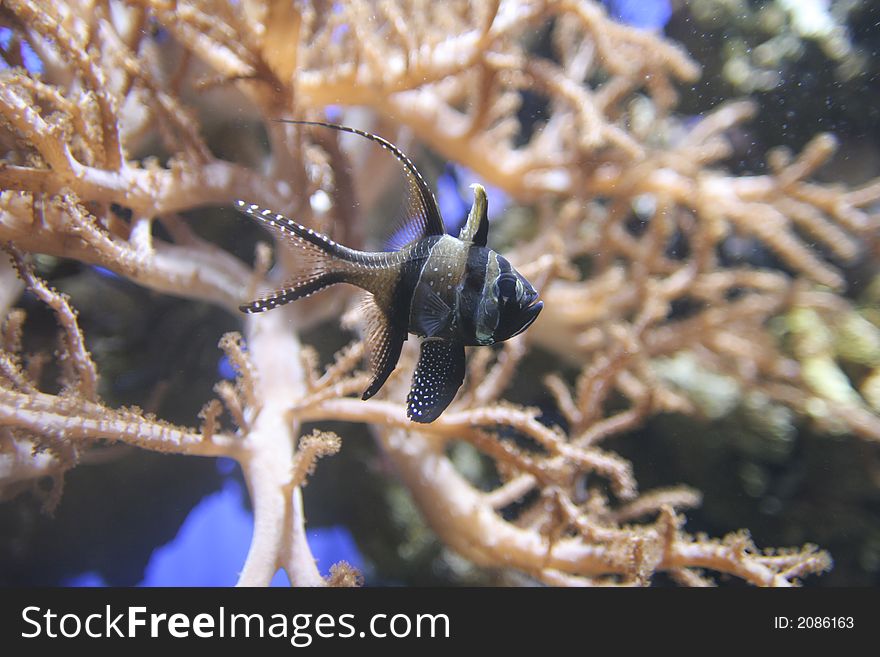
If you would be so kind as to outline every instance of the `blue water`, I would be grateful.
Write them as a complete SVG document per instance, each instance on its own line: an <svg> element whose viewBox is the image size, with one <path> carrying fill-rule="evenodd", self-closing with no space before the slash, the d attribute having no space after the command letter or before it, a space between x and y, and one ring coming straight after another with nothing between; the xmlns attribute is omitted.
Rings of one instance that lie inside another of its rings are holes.
<svg viewBox="0 0 880 657"><path fill-rule="evenodd" d="M620 21L636 27L645 29L662 30L670 19L672 12L671 0L603 0L611 16Z"/></svg>
<svg viewBox="0 0 880 657"><path fill-rule="evenodd" d="M155 549L151 557L139 586L153 587L164 586L231 586L235 584L249 548L253 527L253 514L244 506L244 492L238 478L229 475L220 491L207 496L192 509L172 541ZM310 546L321 574L327 576L332 565L342 560L359 569L363 569L363 559L349 531L340 525L307 529L307 534ZM62 585L76 587L94 587L107 586L102 577L95 572L86 572L64 581ZM272 586L287 586L289 582L283 571L278 571L272 581ZM233 460L223 459L217 462L221 471L230 471Z"/></svg>

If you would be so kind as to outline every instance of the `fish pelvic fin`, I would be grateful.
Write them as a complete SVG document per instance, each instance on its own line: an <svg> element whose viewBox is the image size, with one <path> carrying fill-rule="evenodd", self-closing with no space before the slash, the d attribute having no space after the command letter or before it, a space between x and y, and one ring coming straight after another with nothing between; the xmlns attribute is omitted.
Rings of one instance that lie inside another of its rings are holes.
<svg viewBox="0 0 880 657"><path fill-rule="evenodd" d="M437 419L453 400L463 382L465 373L465 355L464 346L459 340L435 340L429 339L422 342L420 357L413 376L411 389L407 398L407 415L412 421L420 423L430 423Z"/></svg>
<svg viewBox="0 0 880 657"><path fill-rule="evenodd" d="M365 320L365 336L367 356L373 376L372 380L362 395L363 400L369 399L379 391L395 368L399 359L403 343L408 338L406 329L395 326L388 315L377 303L373 294L366 293L361 303L361 315Z"/></svg>

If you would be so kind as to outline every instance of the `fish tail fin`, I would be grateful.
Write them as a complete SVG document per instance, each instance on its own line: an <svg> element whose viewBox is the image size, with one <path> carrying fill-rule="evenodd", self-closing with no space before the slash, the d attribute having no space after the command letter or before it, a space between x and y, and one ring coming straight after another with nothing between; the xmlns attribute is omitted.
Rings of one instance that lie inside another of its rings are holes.
<svg viewBox="0 0 880 657"><path fill-rule="evenodd" d="M280 214L250 203L238 199L235 203L238 210L250 216L269 228L276 234L284 238L294 246L318 255L322 254L342 260L348 260L350 250L338 244L324 234L304 226Z"/></svg>
<svg viewBox="0 0 880 657"><path fill-rule="evenodd" d="M240 311L250 314L263 312L288 303L311 295L331 285L341 282L347 282L344 276L337 272L332 272L317 275L311 278L302 278L289 280L282 288L260 297L248 303L239 306Z"/></svg>
<svg viewBox="0 0 880 657"><path fill-rule="evenodd" d="M240 306L241 311L247 313L259 313L310 295L336 283L348 283L359 284L357 268L353 264L352 255L357 253L335 242L327 236L306 227L280 214L253 204L238 199L236 208L270 229L297 251L296 257L292 261L293 270L290 277L281 288Z"/></svg>

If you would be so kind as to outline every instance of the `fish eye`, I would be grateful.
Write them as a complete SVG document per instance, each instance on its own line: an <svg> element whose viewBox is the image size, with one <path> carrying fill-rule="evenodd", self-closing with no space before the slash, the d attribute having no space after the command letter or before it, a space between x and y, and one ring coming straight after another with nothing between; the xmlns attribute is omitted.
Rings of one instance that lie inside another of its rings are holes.
<svg viewBox="0 0 880 657"><path fill-rule="evenodd" d="M518 297L520 284L516 277L510 273L504 273L499 276L495 284L497 297L500 301L505 302Z"/></svg>

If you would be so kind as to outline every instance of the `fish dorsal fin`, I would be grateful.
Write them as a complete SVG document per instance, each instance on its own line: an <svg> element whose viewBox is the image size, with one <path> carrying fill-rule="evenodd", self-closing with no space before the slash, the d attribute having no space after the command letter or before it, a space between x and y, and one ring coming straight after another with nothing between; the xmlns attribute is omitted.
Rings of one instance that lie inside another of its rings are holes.
<svg viewBox="0 0 880 657"><path fill-rule="evenodd" d="M424 423L434 422L448 406L454 398L464 379L465 371L465 358L464 345L458 340L429 340L422 341L420 357L413 376L411 388L407 400L407 416L415 422Z"/></svg>
<svg viewBox="0 0 880 657"><path fill-rule="evenodd" d="M483 186L478 183L475 183L470 186L474 192L474 202L470 211L466 224L461 230L459 235L459 239L467 242L471 242L475 245L484 247L487 245L488 231L488 218L487 211L488 205L486 192Z"/></svg>
<svg viewBox="0 0 880 657"><path fill-rule="evenodd" d="M429 186L413 163L398 147L381 137L352 127L323 122L278 119L279 122L302 125L317 126L358 135L376 143L389 152L401 163L405 170L407 181L407 214L402 229L398 231L392 239L392 246L398 248L411 241L430 235L445 235L445 227L434 196Z"/></svg>
<svg viewBox="0 0 880 657"><path fill-rule="evenodd" d="M360 312L365 321L364 328L367 354L373 378L362 396L363 400L369 399L379 391L395 367L399 359L403 343L407 337L406 331L394 327L387 315L376 302L372 294L366 293L361 303Z"/></svg>

